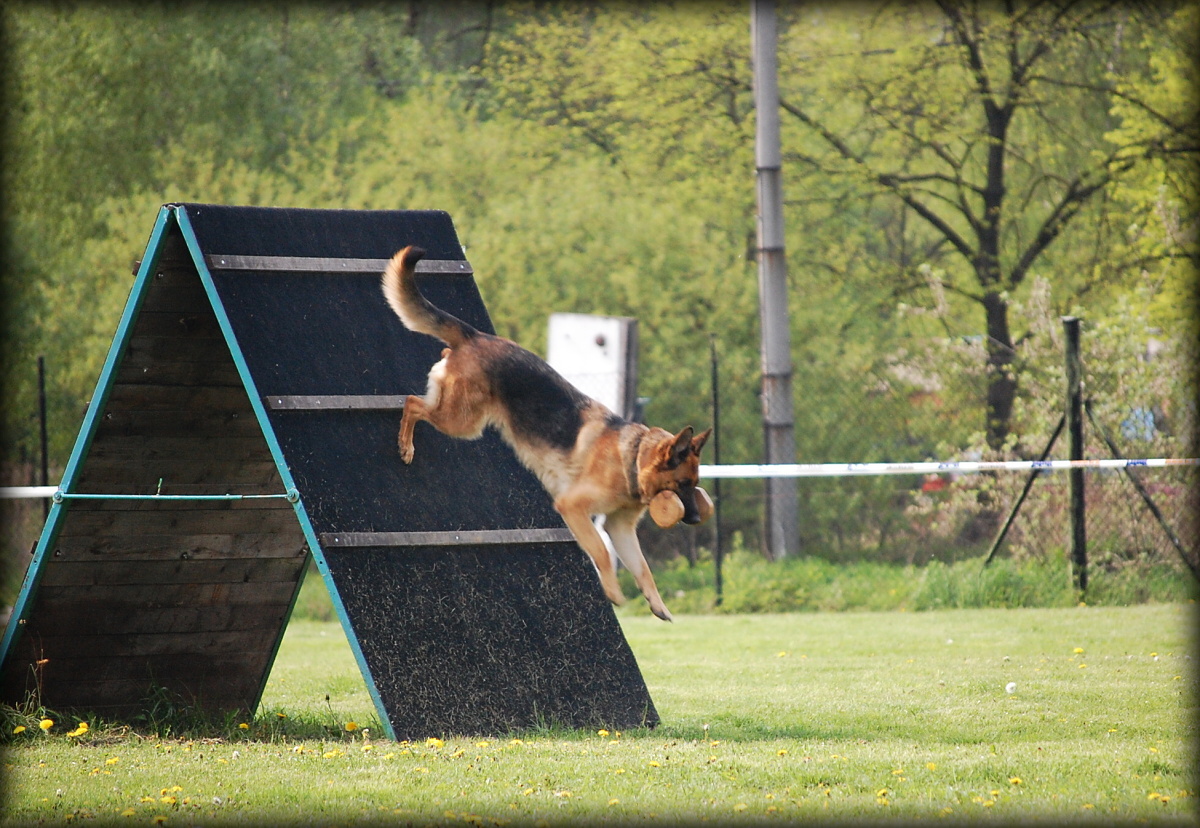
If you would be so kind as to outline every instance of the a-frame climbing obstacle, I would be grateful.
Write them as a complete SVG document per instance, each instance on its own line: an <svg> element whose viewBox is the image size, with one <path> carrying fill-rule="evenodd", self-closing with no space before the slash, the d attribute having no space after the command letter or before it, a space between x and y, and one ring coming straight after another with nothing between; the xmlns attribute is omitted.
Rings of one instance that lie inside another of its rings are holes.
<svg viewBox="0 0 1200 828"><path fill-rule="evenodd" d="M19 704L34 690L49 709L89 711L116 718L137 714L159 687L212 711L255 711L310 557L323 577L388 736L404 739L442 733L491 733L548 722L571 726L631 727L658 722L647 688L588 559L573 541L540 486L492 433L475 442L452 440L425 428L417 461L408 467L397 458L396 435L403 395L421 392L442 344L404 329L383 302L378 277L391 253L410 242L428 250L417 277L429 298L484 331L493 330L448 214L431 211L331 211L178 204L161 208L104 367L0 647L0 700Z"/></svg>

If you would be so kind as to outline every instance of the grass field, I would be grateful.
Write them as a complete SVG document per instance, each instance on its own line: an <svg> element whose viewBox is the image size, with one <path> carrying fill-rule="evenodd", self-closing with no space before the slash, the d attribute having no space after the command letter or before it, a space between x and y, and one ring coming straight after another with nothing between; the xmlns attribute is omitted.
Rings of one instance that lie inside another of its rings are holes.
<svg viewBox="0 0 1200 828"><path fill-rule="evenodd" d="M1041 822L1193 824L1197 821L1196 672L1191 649L1196 607L1177 604L1095 608L679 616L673 625L633 614L620 617L664 722L656 730L619 733L542 730L396 744L377 740L378 722L339 626L325 622L292 622L258 714L252 722L228 722L216 735L148 736L96 721L80 736L73 718L40 732L35 721L6 745L2 823L229 824L546 824L842 821Z"/></svg>

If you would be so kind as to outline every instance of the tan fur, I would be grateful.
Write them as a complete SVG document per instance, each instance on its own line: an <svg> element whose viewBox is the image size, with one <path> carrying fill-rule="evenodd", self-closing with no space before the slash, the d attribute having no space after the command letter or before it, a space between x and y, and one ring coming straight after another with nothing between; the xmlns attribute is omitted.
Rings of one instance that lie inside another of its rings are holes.
<svg viewBox="0 0 1200 828"><path fill-rule="evenodd" d="M493 426L514 450L519 460L539 478L570 531L596 567L605 595L616 605L625 601L616 577L616 564L592 518L603 515L605 531L619 560L628 568L656 616L671 620L638 544L636 528L652 498L662 491L675 491L689 508L687 523L699 522L694 493L699 471L699 453L712 429L694 437L690 425L677 434L617 419L602 403L584 398L578 409L578 431L569 450L521 430L514 406L521 406L521 399L502 400L494 381L499 366L519 351L522 359L537 360L510 340L482 333L427 302L415 285L415 265L424 252L407 246L393 256L382 278L383 296L407 328L439 338L449 346L429 372L425 395L407 395L398 437L399 453L406 464L414 460L413 432L416 422L424 420L446 435L466 439L478 438L487 426ZM538 360L541 379L554 372ZM630 476L635 478L637 491L631 491ZM574 407L561 416L574 418ZM556 375L553 382L566 382Z"/></svg>

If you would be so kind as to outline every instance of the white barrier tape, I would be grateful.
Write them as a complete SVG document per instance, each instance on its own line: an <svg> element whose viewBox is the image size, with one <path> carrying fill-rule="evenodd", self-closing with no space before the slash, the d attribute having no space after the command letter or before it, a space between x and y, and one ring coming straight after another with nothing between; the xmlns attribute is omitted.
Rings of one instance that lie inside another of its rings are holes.
<svg viewBox="0 0 1200 828"><path fill-rule="evenodd" d="M1022 461L968 461L897 463L798 464L700 465L700 476L707 479L736 478L819 477L949 473L954 474L968 474L989 471L1058 471L1078 468L1087 469L1157 468L1173 466L1191 466L1200 465L1199 459L1109 459Z"/></svg>
<svg viewBox="0 0 1200 828"><path fill-rule="evenodd" d="M22 486L18 487L0 487L0 499L17 499L50 498L58 491L58 486Z"/></svg>
<svg viewBox="0 0 1200 828"><path fill-rule="evenodd" d="M700 476L704 479L859 476L953 473L968 474L989 471L1059 471L1077 468L1090 469L1155 468L1200 465L1199 458L1152 458L1148 459L1107 459L1023 461L939 461L908 463L789 464L744 464L700 465ZM52 498L59 488L54 486L27 486L23 487L0 487L0 499ZM263 497L282 497L281 494ZM202 500L208 496L196 496Z"/></svg>

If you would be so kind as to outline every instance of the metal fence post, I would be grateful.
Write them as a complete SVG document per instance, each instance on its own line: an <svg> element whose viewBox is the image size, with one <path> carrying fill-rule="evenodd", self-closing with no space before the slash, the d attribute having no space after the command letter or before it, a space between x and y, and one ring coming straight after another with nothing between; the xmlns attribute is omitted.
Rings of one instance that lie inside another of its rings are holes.
<svg viewBox="0 0 1200 828"><path fill-rule="evenodd" d="M1076 317L1062 317L1065 335L1066 399L1066 413L1069 441L1069 460L1082 460L1084 452L1083 428L1082 373L1080 358L1080 320ZM1088 578L1087 572L1086 522L1084 470L1080 468L1073 468L1069 470L1070 508L1070 530L1071 534L1070 557L1075 587L1082 592L1086 590Z"/></svg>
<svg viewBox="0 0 1200 828"><path fill-rule="evenodd" d="M715 504L714 517L714 544L713 548L715 605L720 606L723 598L723 580L722 575L723 553L721 534L721 479L717 478L712 481ZM720 465L719 417L720 413L719 396L719 364L716 343L716 334L710 333L712 416L712 456L714 465Z"/></svg>
<svg viewBox="0 0 1200 828"><path fill-rule="evenodd" d="M37 359L38 389L38 409L40 453L40 486L48 486L48 435L46 389L45 372L45 359L43 355L39 355ZM50 503L49 499L43 499L43 519L48 518Z"/></svg>

